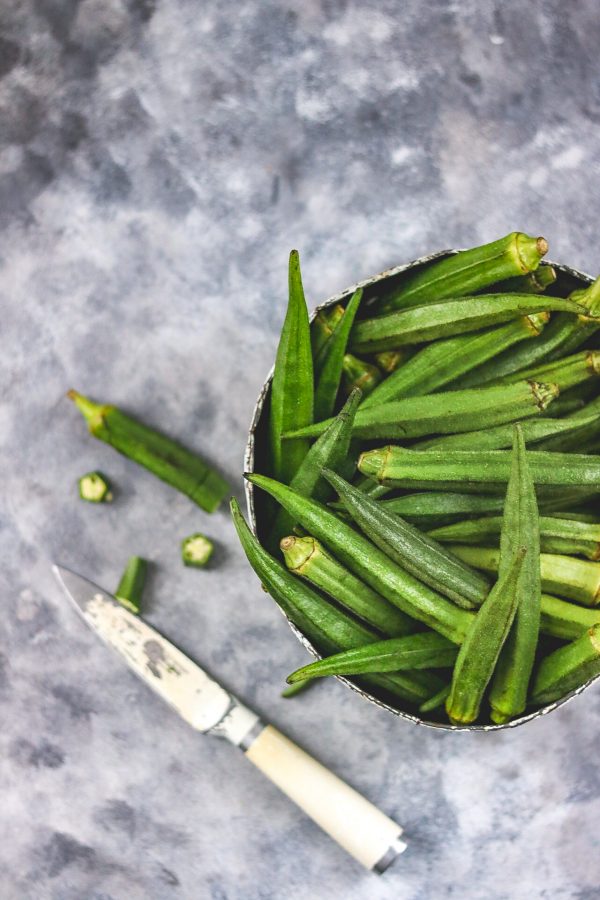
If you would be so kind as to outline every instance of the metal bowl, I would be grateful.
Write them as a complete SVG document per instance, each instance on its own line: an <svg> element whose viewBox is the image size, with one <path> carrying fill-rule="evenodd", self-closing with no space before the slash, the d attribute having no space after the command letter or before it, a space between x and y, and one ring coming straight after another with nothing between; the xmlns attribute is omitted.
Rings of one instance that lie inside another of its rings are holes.
<svg viewBox="0 0 600 900"><path fill-rule="evenodd" d="M504 724L457 726L438 721L430 721L395 707L368 692L345 677L335 676L352 690L370 702L400 718L417 725L451 731L494 731L516 727L551 712L582 692L600 677L600 674L559 700ZM454 255L459 250L445 250L415 260L407 264L392 268L358 283L331 297L316 307L311 316L311 322L319 310L335 304L347 302L356 289L363 288L363 308L401 282L404 273L425 265L435 260ZM269 395L273 372L272 368L260 391L252 416L244 458L244 472L261 471L260 463L255 470L257 459L264 458L267 436L266 422L262 418ZM559 277L553 286L553 293L565 296L577 288L592 284L593 278L568 266L544 260L545 265L553 265ZM255 535L261 537L261 500L257 495L252 484L246 481L245 488L248 513L251 527ZM286 615L289 626L300 642L314 658L321 659L320 655L310 642Z"/></svg>

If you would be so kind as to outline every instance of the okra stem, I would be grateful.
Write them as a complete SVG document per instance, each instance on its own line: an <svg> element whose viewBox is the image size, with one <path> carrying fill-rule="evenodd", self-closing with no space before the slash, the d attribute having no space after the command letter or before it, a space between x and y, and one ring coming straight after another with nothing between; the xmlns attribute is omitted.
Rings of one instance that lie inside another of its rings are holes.
<svg viewBox="0 0 600 900"><path fill-rule="evenodd" d="M557 275L555 270L551 265L547 264L541 263L536 270L527 274L516 276L491 286L494 293L503 292L530 293L543 293L547 287L554 283L557 279Z"/></svg>
<svg viewBox="0 0 600 900"><path fill-rule="evenodd" d="M560 699L580 687L600 673L600 625L595 625L575 641L553 652L543 660L539 668L530 700L533 705L545 705Z"/></svg>

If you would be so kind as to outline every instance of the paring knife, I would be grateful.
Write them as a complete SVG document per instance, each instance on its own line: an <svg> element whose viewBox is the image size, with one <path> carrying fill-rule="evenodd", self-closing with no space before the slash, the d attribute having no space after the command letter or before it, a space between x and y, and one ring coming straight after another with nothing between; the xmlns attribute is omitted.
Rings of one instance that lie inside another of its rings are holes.
<svg viewBox="0 0 600 900"><path fill-rule="evenodd" d="M132 670L197 731L222 737L243 751L245 756L352 856L369 869L382 874L406 847L401 838L402 828L354 790L239 701L154 629L126 609L109 594L85 578L61 566L52 566L57 579L90 627L108 644L118 651Z"/></svg>

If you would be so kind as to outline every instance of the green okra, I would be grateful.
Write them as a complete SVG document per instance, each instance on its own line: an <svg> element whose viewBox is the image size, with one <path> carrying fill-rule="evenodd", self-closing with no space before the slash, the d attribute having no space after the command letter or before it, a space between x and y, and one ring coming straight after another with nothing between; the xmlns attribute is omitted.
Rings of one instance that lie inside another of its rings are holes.
<svg viewBox="0 0 600 900"><path fill-rule="evenodd" d="M558 389L555 385L524 381L512 384L465 391L451 391L419 397L406 398L376 406L358 409L353 423L353 436L367 439L390 438L410 438L433 434L443 434L477 430L538 415L558 396ZM286 439L304 439L320 435L329 425L332 420L325 420L285 434Z"/></svg>
<svg viewBox="0 0 600 900"><path fill-rule="evenodd" d="M402 487L412 483L420 483L458 486L461 491L465 492L465 486L479 483L483 485L506 484L509 478L511 453L507 450L441 450L412 450L393 445L364 452L358 459L358 468L360 472L382 483ZM592 455L533 450L528 452L528 461L535 485L600 487L600 459Z"/></svg>
<svg viewBox="0 0 600 900"><path fill-rule="evenodd" d="M566 299L528 294L492 294L476 296L465 296L404 310L375 318L359 320L354 326L350 343L351 352L370 353L462 334L506 322L519 317L552 311L557 311L579 315L583 310L578 303Z"/></svg>
<svg viewBox="0 0 600 900"><path fill-rule="evenodd" d="M318 420L331 416L339 389L348 339L353 322L362 298L362 289L358 289L351 298L343 316L336 326L331 338L327 341L318 357L315 370L316 378L314 398L314 417Z"/></svg>
<svg viewBox="0 0 600 900"><path fill-rule="evenodd" d="M343 566L327 552L321 543L311 536L299 537L289 536L282 539L280 546L287 568L298 576L303 577L380 632L391 637L402 636L413 632L417 626L416 622L392 604Z"/></svg>
<svg viewBox="0 0 600 900"><path fill-rule="evenodd" d="M578 350L600 327L600 277L586 289L574 291L568 298L583 307L579 315L575 316L561 313L553 317L540 339L507 350L473 370L461 379L459 387L466 387L486 384L494 380L533 366L556 359Z"/></svg>
<svg viewBox="0 0 600 900"><path fill-rule="evenodd" d="M527 554L527 548L520 548L490 591L486 600L478 612L460 649L454 668L450 693L446 702L446 710L452 724L469 725L477 719L484 694L493 674L499 656L515 617L519 599L517 585L524 560Z"/></svg>
<svg viewBox="0 0 600 900"><path fill-rule="evenodd" d="M213 542L207 537L201 533L197 532L185 538L181 544L181 554L182 560L185 566L199 568L206 566L213 554L214 550Z"/></svg>
<svg viewBox="0 0 600 900"><path fill-rule="evenodd" d="M501 383L510 383L524 379L536 381L550 382L558 385L561 392L566 391L600 375L600 352L588 349L542 365L534 366L502 378Z"/></svg>
<svg viewBox="0 0 600 900"><path fill-rule="evenodd" d="M591 433L596 430L600 433L600 410L595 413L590 413L586 419L578 420L570 418L562 419L545 418L541 416L522 422L523 432L527 445L535 444L537 449L562 449L562 445L552 446L547 444L555 438L570 437L574 440L579 435ZM513 423L508 423L481 430L440 436L418 442L412 449L427 450L492 450L509 448L511 443ZM551 403L551 407L560 401L560 397Z"/></svg>
<svg viewBox="0 0 600 900"><path fill-rule="evenodd" d="M113 498L110 482L104 475L97 471L90 472L79 478L78 483L79 494L80 498L88 502L95 503L104 503L111 502Z"/></svg>
<svg viewBox="0 0 600 900"><path fill-rule="evenodd" d="M258 474L247 474L246 478L253 484L268 493L283 506L308 531L328 548L344 566L408 615L437 631L458 644L464 639L473 615L468 611L460 608L428 587L391 561L382 551L324 506L312 499L303 497L288 487L269 478Z"/></svg>
<svg viewBox="0 0 600 900"><path fill-rule="evenodd" d="M314 364L319 353L331 336L336 326L344 314L344 308L340 303L321 309L316 314L310 326L312 354Z"/></svg>
<svg viewBox="0 0 600 900"><path fill-rule="evenodd" d="M97 404L72 389L68 394L84 417L92 434L97 438L109 444L119 452L147 469L160 479L191 498L195 503L207 512L214 512L230 489L228 483L210 466L201 458L180 444L129 416L114 406Z"/></svg>
<svg viewBox="0 0 600 900"><path fill-rule="evenodd" d="M571 643L553 652L542 661L538 670L530 699L532 705L545 705L561 699L571 692L581 687L600 673L600 624L597 624Z"/></svg>
<svg viewBox="0 0 600 900"><path fill-rule="evenodd" d="M460 607L471 609L481 605L489 590L489 582L470 567L458 564L454 555L396 514L388 511L379 503L371 499L330 470L324 470L324 475L337 492L351 517L366 536L397 564L439 593L449 598Z"/></svg>
<svg viewBox="0 0 600 900"><path fill-rule="evenodd" d="M516 424L514 431L512 468L508 484L500 541L499 579L510 570L511 562L522 546L527 548L515 587L518 596L516 614L507 638L500 653L492 679L489 697L492 721L500 725L519 715L525 710L530 679L534 664L540 628L541 587L540 564L540 534L538 509L534 485L529 471L522 429Z"/></svg>
<svg viewBox="0 0 600 900"><path fill-rule="evenodd" d="M411 307L477 291L504 279L524 274L537 269L542 258L547 252L549 246L543 237L531 237L521 232L514 232L498 240L469 250L460 251L448 257L430 263L407 275L401 283L385 298L381 307L383 311Z"/></svg>
<svg viewBox="0 0 600 900"><path fill-rule="evenodd" d="M271 387L269 411L269 435L271 462L271 469L275 477L289 483L309 450L309 441L300 441L297 448L284 447L282 437L286 431L310 424L313 420L313 400L314 382L309 320L303 289L298 252L294 250L290 253L288 274L289 296L287 311L277 351Z"/></svg>
<svg viewBox="0 0 600 900"><path fill-rule="evenodd" d="M124 606L132 612L136 614L140 614L142 603L142 598L147 569L147 564L145 560L137 556L133 556L129 559L114 596Z"/></svg>
<svg viewBox="0 0 600 900"><path fill-rule="evenodd" d="M331 653L364 645L378 640L377 634L325 600L300 579L291 573L265 550L251 532L241 514L236 499L231 500L231 512L236 531L248 560L262 583L285 614L322 653ZM440 679L432 673L422 672L401 672L378 676L366 675L363 682L371 688L382 689L410 703L417 704L427 699L441 688Z"/></svg>
<svg viewBox="0 0 600 900"><path fill-rule="evenodd" d="M542 587L546 591L589 607L597 606L600 602L600 563L562 555L541 553L540 560ZM453 545L452 550L458 557L470 565L483 571L492 573L498 570L499 556L498 549L463 545Z"/></svg>
<svg viewBox="0 0 600 900"><path fill-rule="evenodd" d="M550 315L544 312L536 315L521 317L507 324L489 328L479 333L468 333L435 341L419 350L401 367L379 385L363 402L363 406L374 406L406 397L422 396L453 382L463 373L520 341L539 336Z"/></svg>
<svg viewBox="0 0 600 900"><path fill-rule="evenodd" d="M600 609L583 607L575 603L569 602L548 594L542 594L541 601L541 614L540 629L543 633L560 639L569 641L577 638L586 630L597 624L600 624Z"/></svg>
<svg viewBox="0 0 600 900"><path fill-rule="evenodd" d="M574 411L563 422L576 427L574 431L568 430L547 438L540 444L539 449L563 452L576 451L581 452L582 444L595 440L600 433L600 397L587 404L581 409Z"/></svg>
<svg viewBox="0 0 600 900"><path fill-rule="evenodd" d="M302 682L307 678L314 678L339 675L354 675L366 673L382 673L408 669L413 670L451 667L454 663L458 652L457 647L441 635L429 631L403 637L388 639L338 653L304 666L289 675L287 681L291 684Z"/></svg>
<svg viewBox="0 0 600 900"><path fill-rule="evenodd" d="M493 285L490 290L494 293L504 292L527 293L542 293L552 284L557 280L557 274L555 269L551 265L547 264L541 263L536 270L524 275L519 275Z"/></svg>
<svg viewBox="0 0 600 900"><path fill-rule="evenodd" d="M559 396L552 405L552 408L548 408L540 414L542 417L555 418L563 418L571 415L574 413L582 411L585 405L584 401L578 398L562 397Z"/></svg>
<svg viewBox="0 0 600 900"><path fill-rule="evenodd" d="M370 395L372 392L382 380L382 375L378 367L369 363L359 359L351 354L345 354L343 361L343 368L344 386L347 392L355 388L359 388L363 394L363 398Z"/></svg>
<svg viewBox="0 0 600 900"><path fill-rule="evenodd" d="M290 485L297 492L306 496L313 496L319 500L326 500L333 493L328 483L322 476L322 469L326 467L337 470L343 466L349 454L353 422L356 411L361 401L361 394L359 390L355 390L327 429L311 446L292 479ZM283 508L279 507L269 534L269 549L275 549L281 538L291 531L296 523L293 519Z"/></svg>
<svg viewBox="0 0 600 900"><path fill-rule="evenodd" d="M426 529L435 524L439 527L460 520L466 515L483 516L492 516L503 511L504 499L502 495L443 492L434 490L418 492L380 501L385 508ZM552 509L563 509L581 500L581 495L578 491L575 495L568 489L564 491L558 491L551 497L538 497L539 506L550 516ZM559 517L566 514L558 512Z"/></svg>
<svg viewBox="0 0 600 900"><path fill-rule="evenodd" d="M280 696L285 699L290 699L305 691L308 688L314 684L314 679L309 678L302 681L298 681L293 684L288 686L281 692Z"/></svg>
<svg viewBox="0 0 600 900"><path fill-rule="evenodd" d="M435 710L443 706L450 692L450 684L447 684L436 694L428 700L424 701L419 707L419 712L423 713Z"/></svg>
<svg viewBox="0 0 600 900"><path fill-rule="evenodd" d="M406 362L412 355L410 348L404 348L402 349L383 351L374 355L374 360L379 369L386 375L393 373L398 367Z"/></svg>
<svg viewBox="0 0 600 900"><path fill-rule="evenodd" d="M600 522L584 522L552 516L540 516L539 521L541 551L552 554L585 556L589 560L600 560ZM432 529L427 532L429 536L442 543L487 544L495 545L501 530L502 518L495 516L468 519Z"/></svg>

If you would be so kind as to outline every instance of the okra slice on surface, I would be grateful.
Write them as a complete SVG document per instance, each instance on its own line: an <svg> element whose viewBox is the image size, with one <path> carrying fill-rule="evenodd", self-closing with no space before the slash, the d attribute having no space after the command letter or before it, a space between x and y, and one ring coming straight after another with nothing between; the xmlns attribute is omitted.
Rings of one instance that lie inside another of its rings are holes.
<svg viewBox="0 0 600 900"><path fill-rule="evenodd" d="M444 259L430 263L412 274L408 274L400 285L384 298L380 309L385 310L404 308L473 292L510 277L521 275L537 269L541 260L548 250L548 244L543 237L531 237L521 232L514 232L498 240L469 250L461 251Z"/></svg>
<svg viewBox="0 0 600 900"><path fill-rule="evenodd" d="M111 502L113 498L111 487L109 480L97 470L84 475L79 479L78 484L79 494L80 498L88 502L97 503Z"/></svg>
<svg viewBox="0 0 600 900"><path fill-rule="evenodd" d="M545 312L536 315L521 317L507 324L489 328L480 333L469 333L435 341L418 350L408 361L380 384L363 402L363 406L373 406L405 397L423 396L450 383L454 389L457 377L505 349L522 340L538 337L549 318L549 313Z"/></svg>
<svg viewBox="0 0 600 900"><path fill-rule="evenodd" d="M519 596L517 585L527 549L521 548L512 558L508 567L492 587L484 603L478 612L460 649L454 668L450 693L446 702L446 710L452 724L469 725L478 718L482 700L509 632L517 610Z"/></svg>
<svg viewBox="0 0 600 900"><path fill-rule="evenodd" d="M306 579L377 630L388 636L402 636L415 631L418 626L415 621L389 602L328 554L321 543L311 536L300 537L289 536L282 539L280 546L287 568L295 574Z"/></svg>
<svg viewBox="0 0 600 900"><path fill-rule="evenodd" d="M307 665L290 674L287 679L289 684L302 683L304 679L340 675L348 675L391 672L405 669L413 670L451 667L454 663L458 652L457 647L441 635L429 631L403 637L389 639L335 654Z"/></svg>
<svg viewBox="0 0 600 900"><path fill-rule="evenodd" d="M465 391L451 391L419 397L407 398L368 408L360 407L355 416L352 436L365 439L398 438L410 438L433 434L471 431L539 415L558 395L558 389L555 385L524 381L512 384ZM329 419L286 434L284 438L292 440L318 436L330 425Z"/></svg>
<svg viewBox="0 0 600 900"><path fill-rule="evenodd" d="M573 642L555 651L543 659L538 670L530 699L532 705L544 705L560 699L585 684L600 673L600 624L596 624Z"/></svg>
<svg viewBox="0 0 600 900"><path fill-rule="evenodd" d="M344 306L338 304L319 310L316 314L310 326L312 354L314 363L320 351L331 336L336 326L344 314Z"/></svg>
<svg viewBox="0 0 600 900"><path fill-rule="evenodd" d="M466 485L478 483L488 486L507 484L510 472L510 450L457 450L441 451L435 450L419 451L391 445L365 452L359 457L358 468L360 472L384 484L403 487L413 483L449 485L464 492ZM535 485L600 487L600 458L593 455L532 450L528 452L528 461Z"/></svg>
<svg viewBox="0 0 600 900"><path fill-rule="evenodd" d="M458 297L421 307L412 308L371 319L364 319L355 323L350 340L350 351L357 353L372 353L465 333L507 322L518 317L540 313L556 311L578 315L585 311L579 304L571 300L531 294L491 294L487 295Z"/></svg>
<svg viewBox="0 0 600 900"><path fill-rule="evenodd" d="M337 492L353 520L368 538L396 563L433 589L465 609L473 609L482 604L489 590L489 582L469 566L457 564L456 557L435 541L396 514L392 513L331 471L324 470L325 476Z"/></svg>
<svg viewBox="0 0 600 900"><path fill-rule="evenodd" d="M207 512L214 512L231 489L225 479L201 458L177 442L147 426L113 406L97 404L72 389L68 394L84 417L92 434L112 447L125 456L141 465L162 480L186 495Z"/></svg>
<svg viewBox="0 0 600 900"><path fill-rule="evenodd" d="M119 602L133 613L139 614L142 606L142 598L147 570L147 564L145 560L137 556L133 556L129 559L114 596Z"/></svg>
<svg viewBox="0 0 600 900"><path fill-rule="evenodd" d="M542 553L540 559L542 586L546 591L589 607L597 606L600 602L600 563L563 555ZM490 573L498 571L499 554L497 549L462 545L452 545L452 552L469 565Z"/></svg>
<svg viewBox="0 0 600 900"><path fill-rule="evenodd" d="M315 370L314 409L314 418L318 420L331 416L334 409L336 398L340 387L345 353L350 331L362 297L362 289L358 289L351 298L343 316L336 326L331 338L327 341L317 359Z"/></svg>
<svg viewBox="0 0 600 900"><path fill-rule="evenodd" d="M344 384L346 391L350 391L355 388L359 388L363 394L363 398L369 396L372 392L382 381L382 375L378 367L356 357L351 354L345 354L343 361L343 366Z"/></svg>
<svg viewBox="0 0 600 900"><path fill-rule="evenodd" d="M236 531L248 560L262 583L281 609L321 653L331 653L364 645L378 640L377 634L325 600L300 579L291 573L265 550L251 532L241 514L236 500L231 500L231 511ZM417 704L429 698L442 687L440 679L432 673L421 671L417 672L401 672L378 676L365 676L363 680L369 689L384 690L406 702Z"/></svg>
<svg viewBox="0 0 600 900"><path fill-rule="evenodd" d="M553 516L540 516L539 523L541 548L543 552L554 554L583 556L591 560L598 560L600 556L600 522L584 522ZM480 544L497 545L502 523L502 518L495 516L464 520L432 529L427 532L429 536L443 543Z"/></svg>
<svg viewBox="0 0 600 900"><path fill-rule="evenodd" d="M513 454L511 474L508 484L500 541L499 577L509 570L511 560L522 546L528 549L516 583L517 609L514 621L500 654L492 679L489 697L492 721L500 725L521 714L526 708L529 683L534 663L540 628L541 589L539 516L534 485L530 475L522 429L517 425L514 429Z"/></svg>
<svg viewBox="0 0 600 900"><path fill-rule="evenodd" d="M253 484L271 495L312 535L324 543L326 547L343 565L405 613L444 635L455 643L459 643L463 640L474 614L458 607L448 599L435 592L390 560L382 551L324 506L312 499L303 497L284 485L264 476L256 474L247 474L246 478Z"/></svg>
<svg viewBox="0 0 600 900"><path fill-rule="evenodd" d="M269 432L271 467L274 476L288 483L296 472L309 449L309 441L300 441L297 449L284 446L282 436L288 430L305 426L313 422L313 396L314 386L312 352L308 314L303 289L298 251L293 250L290 255L288 276L289 288L288 306L277 351L271 387L269 410Z"/></svg>
<svg viewBox="0 0 600 900"><path fill-rule="evenodd" d="M201 533L194 533L183 540L181 544L181 555L184 565L191 567L205 567L213 554L214 546L211 540Z"/></svg>

